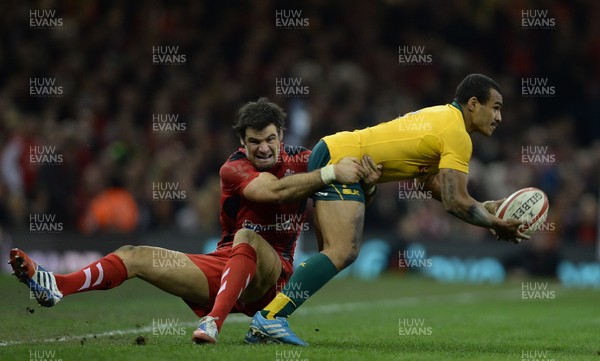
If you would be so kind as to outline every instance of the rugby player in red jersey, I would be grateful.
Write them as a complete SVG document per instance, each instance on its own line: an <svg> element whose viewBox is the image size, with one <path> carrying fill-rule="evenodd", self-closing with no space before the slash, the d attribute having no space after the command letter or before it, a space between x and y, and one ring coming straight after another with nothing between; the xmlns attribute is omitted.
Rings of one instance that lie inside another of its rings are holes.
<svg viewBox="0 0 600 361"><path fill-rule="evenodd" d="M192 335L195 343L215 343L223 323L229 312L239 312L251 316L270 302L292 274L295 243L303 227L306 198L332 181L343 183L355 183L364 178L365 187L371 187L381 173L368 157L361 160L351 158L306 174L310 151L304 148L287 146L282 143L285 113L280 107L262 97L258 101L245 104L240 110L234 128L240 138L242 147L230 156L220 170L221 186L220 217L222 235L216 251L208 254L187 254L149 246L124 246L78 271L65 275L53 274L37 264L19 249L11 249L9 261L18 279L29 286L40 305L50 307L66 296L75 293L114 288L128 279L137 277L169 293L182 298L201 319L199 326Z"/></svg>

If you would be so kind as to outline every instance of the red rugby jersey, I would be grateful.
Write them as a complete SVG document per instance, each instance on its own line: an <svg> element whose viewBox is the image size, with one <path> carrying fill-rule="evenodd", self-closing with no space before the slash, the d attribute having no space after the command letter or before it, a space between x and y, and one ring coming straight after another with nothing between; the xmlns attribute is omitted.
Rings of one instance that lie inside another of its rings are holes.
<svg viewBox="0 0 600 361"><path fill-rule="evenodd" d="M221 196L220 203L220 220L222 231L222 236L217 248L230 247L236 232L242 228L254 230L273 246L273 247L283 258L293 262L296 241L302 230L306 230L307 226L304 221L305 216L306 200L280 204L250 202L244 198L243 191L248 184L257 177L260 173L247 158L244 147L232 154L220 169ZM278 161L268 172L280 178L294 174L306 172L310 150L297 146L290 146L282 144Z"/></svg>

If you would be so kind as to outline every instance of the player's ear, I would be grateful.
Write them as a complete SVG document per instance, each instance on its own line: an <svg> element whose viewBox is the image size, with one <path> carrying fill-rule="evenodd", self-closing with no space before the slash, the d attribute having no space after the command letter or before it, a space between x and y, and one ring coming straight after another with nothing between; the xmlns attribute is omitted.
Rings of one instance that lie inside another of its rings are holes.
<svg viewBox="0 0 600 361"><path fill-rule="evenodd" d="M241 146L245 149L247 155L248 153L249 155L249 151L247 146L246 143L243 138L240 138L240 142Z"/></svg>
<svg viewBox="0 0 600 361"><path fill-rule="evenodd" d="M472 96L467 102L467 107L470 112L472 112L476 111L480 103L479 102L477 98L478 97Z"/></svg>

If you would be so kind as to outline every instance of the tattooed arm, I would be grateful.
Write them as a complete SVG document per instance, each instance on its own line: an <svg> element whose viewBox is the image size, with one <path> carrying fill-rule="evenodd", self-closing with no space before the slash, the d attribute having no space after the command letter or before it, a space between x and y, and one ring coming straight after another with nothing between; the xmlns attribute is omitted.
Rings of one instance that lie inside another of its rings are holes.
<svg viewBox="0 0 600 361"><path fill-rule="evenodd" d="M424 190L431 192L433 198L441 202L442 201L441 190L441 183L440 178L442 177L438 174L432 174L415 178L416 188ZM486 210L489 214L495 215L498 207L503 203L506 198L498 200L491 200L480 203Z"/></svg>
<svg viewBox="0 0 600 361"><path fill-rule="evenodd" d="M528 239L528 237L517 230L521 222L517 220L502 220L489 211L489 204L480 203L474 199L467 192L468 174L456 170L444 168L440 170L439 174L429 179L424 180L433 193L433 197L442 201L445 210L464 221L477 226L493 229L498 238L518 243L521 239Z"/></svg>

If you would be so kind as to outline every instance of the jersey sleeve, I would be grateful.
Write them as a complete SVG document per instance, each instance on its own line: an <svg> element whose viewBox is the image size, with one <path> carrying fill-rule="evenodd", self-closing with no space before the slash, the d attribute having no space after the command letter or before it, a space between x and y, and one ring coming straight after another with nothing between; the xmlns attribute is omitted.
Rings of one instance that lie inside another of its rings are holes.
<svg viewBox="0 0 600 361"><path fill-rule="evenodd" d="M242 195L245 188L249 183L260 175L260 172L258 171L248 162L241 160L236 161L231 161L226 163L221 167L220 172L221 185L222 189L227 191L232 194Z"/></svg>
<svg viewBox="0 0 600 361"><path fill-rule="evenodd" d="M470 168L468 167L472 152L472 144L471 139L468 134L464 129L453 127L449 127L440 133L441 151L439 166L439 169L445 168L457 170L468 174Z"/></svg>

